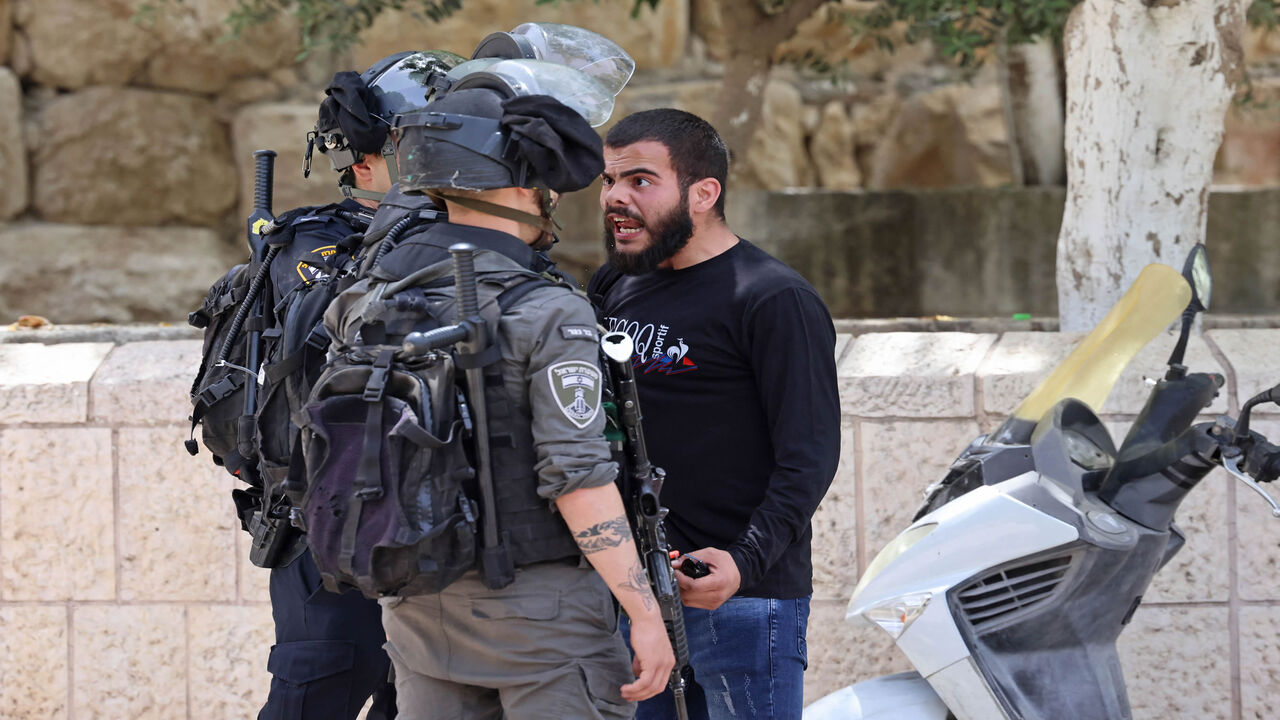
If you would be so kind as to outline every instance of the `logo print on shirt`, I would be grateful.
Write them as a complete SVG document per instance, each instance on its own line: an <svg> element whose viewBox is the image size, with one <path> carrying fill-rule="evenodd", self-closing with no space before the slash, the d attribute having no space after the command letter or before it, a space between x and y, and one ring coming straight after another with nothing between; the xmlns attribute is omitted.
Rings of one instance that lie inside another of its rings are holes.
<svg viewBox="0 0 1280 720"><path fill-rule="evenodd" d="M617 317L607 317L606 323L610 332L624 332L631 336L635 344L636 353L633 359L633 367L639 372L647 373L656 372L667 375L678 374L698 369L698 365L688 357L689 347L682 337L664 349L663 345L670 329L668 325L651 323L643 325L637 322Z"/></svg>
<svg viewBox="0 0 1280 720"><path fill-rule="evenodd" d="M699 369L697 365L688 356L689 348L683 338L679 338L676 343L668 347L665 354L657 355L644 362L638 354L633 361L633 367L646 373L657 372L667 375L673 375Z"/></svg>

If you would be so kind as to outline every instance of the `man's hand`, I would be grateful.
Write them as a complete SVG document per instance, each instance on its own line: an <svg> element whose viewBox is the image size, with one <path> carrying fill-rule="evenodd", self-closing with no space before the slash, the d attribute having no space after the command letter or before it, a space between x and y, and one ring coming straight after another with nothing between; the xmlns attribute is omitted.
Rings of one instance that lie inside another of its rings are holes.
<svg viewBox="0 0 1280 720"><path fill-rule="evenodd" d="M621 686L622 697L629 702L638 702L657 695L665 689L676 660L665 627L660 617L652 615L631 621L630 642L634 653L633 671L637 676L637 681Z"/></svg>
<svg viewBox="0 0 1280 720"><path fill-rule="evenodd" d="M689 607L710 610L715 610L738 591L741 581L740 573L733 558L728 552L715 548L704 548L685 555L692 555L703 561L710 570L710 575L696 579L690 578L682 573L676 573L683 604ZM677 569L683 561L683 557L676 560L673 564Z"/></svg>

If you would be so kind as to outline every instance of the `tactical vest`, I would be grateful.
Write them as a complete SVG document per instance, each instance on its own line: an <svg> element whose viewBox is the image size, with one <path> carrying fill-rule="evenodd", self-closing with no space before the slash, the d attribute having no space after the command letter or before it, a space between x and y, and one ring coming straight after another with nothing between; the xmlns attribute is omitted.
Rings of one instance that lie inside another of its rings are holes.
<svg viewBox="0 0 1280 720"><path fill-rule="evenodd" d="M519 412L510 398L502 372L502 364L499 360L484 367L485 399L488 411L492 473L500 532L505 536L513 564L517 566L581 556L581 551L562 518L551 510L546 499L537 495L538 479L534 469L536 459L530 418ZM492 329L497 329L500 315L518 303L530 291L553 286L559 292L576 292L561 275L540 271L500 254L502 268L478 266L481 314ZM447 261L447 247L458 240L449 237L447 225L436 225L431 231L408 234L397 244L397 249L406 249L414 245L440 248L442 261ZM395 260L404 253L392 252L370 274L370 278L393 280L406 276L420 268L399 266ZM436 281L442 292L452 295L451 276ZM493 332L494 343L498 342L498 332ZM476 490L473 480L469 492Z"/></svg>

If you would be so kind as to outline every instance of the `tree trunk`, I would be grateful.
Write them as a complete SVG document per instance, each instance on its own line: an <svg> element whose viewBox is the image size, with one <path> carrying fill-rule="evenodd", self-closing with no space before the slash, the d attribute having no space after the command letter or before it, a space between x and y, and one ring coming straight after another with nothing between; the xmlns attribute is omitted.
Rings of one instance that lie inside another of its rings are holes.
<svg viewBox="0 0 1280 720"><path fill-rule="evenodd" d="M1013 173L1019 184L1030 186L1061 185L1065 179L1065 158L1063 146L1064 112L1058 63L1058 52L1052 40L1041 40L1035 43L1001 45L1001 81L1010 138L1011 161L1017 163Z"/></svg>
<svg viewBox="0 0 1280 720"><path fill-rule="evenodd" d="M1179 268L1191 246L1204 240L1213 161L1222 139L1224 116L1240 77L1245 0L1086 0L1073 11L1065 36L1067 95L1065 139L1069 188L1056 257L1059 311L1062 330L1086 330L1097 323L1147 263L1164 262Z"/></svg>
<svg viewBox="0 0 1280 720"><path fill-rule="evenodd" d="M725 73L718 95L716 114L709 120L721 135L736 161L730 167L745 167L743 160L760 120L765 88L776 48L795 33L798 26L828 0L717 0L728 51Z"/></svg>

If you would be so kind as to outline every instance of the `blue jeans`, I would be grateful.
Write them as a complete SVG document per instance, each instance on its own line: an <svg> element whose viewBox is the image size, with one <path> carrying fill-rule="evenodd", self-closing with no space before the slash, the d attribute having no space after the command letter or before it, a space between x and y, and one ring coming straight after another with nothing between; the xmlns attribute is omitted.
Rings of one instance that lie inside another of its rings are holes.
<svg viewBox="0 0 1280 720"><path fill-rule="evenodd" d="M740 720L744 718L758 718L766 720L800 720L803 703L803 674L807 666L806 632L810 606L810 597L786 600L742 597L733 597L715 611L684 607L684 613L694 680L686 696L690 720ZM670 689L638 705L637 720L665 720L677 718ZM624 616L622 624L624 635L629 639L629 626Z"/></svg>

